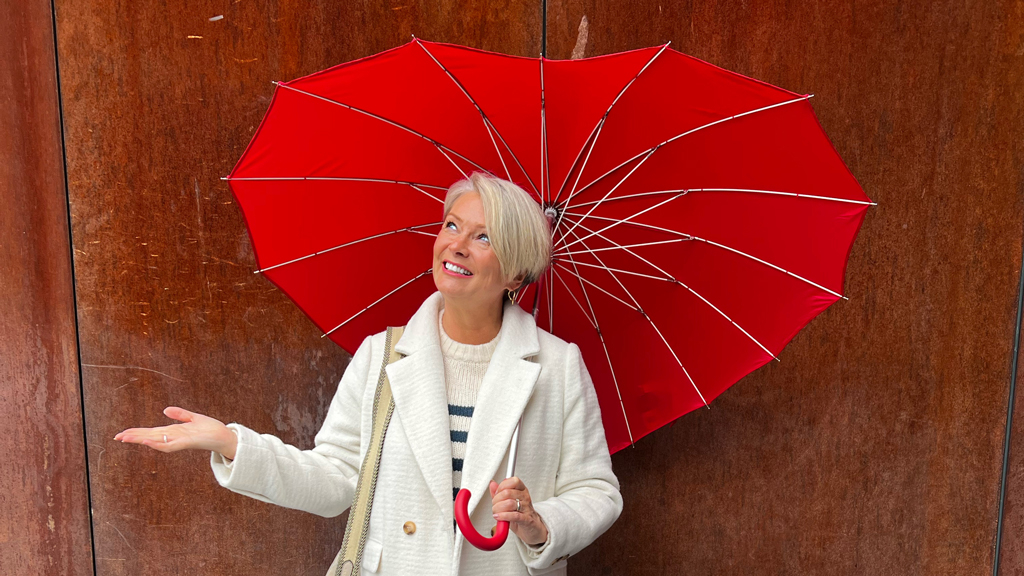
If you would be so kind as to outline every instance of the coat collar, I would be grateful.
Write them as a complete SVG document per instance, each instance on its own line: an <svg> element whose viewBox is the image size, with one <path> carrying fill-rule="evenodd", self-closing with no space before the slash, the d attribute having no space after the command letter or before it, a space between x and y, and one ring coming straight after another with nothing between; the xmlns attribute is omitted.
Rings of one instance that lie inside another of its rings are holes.
<svg viewBox="0 0 1024 576"><path fill-rule="evenodd" d="M410 320L395 350L405 356L386 367L398 413L413 453L432 494L449 523L452 516L452 469L447 398L438 327L438 315L444 299L439 291L426 299ZM481 384L468 437L461 485L472 492L469 507L471 513L486 494L489 503L488 483L505 457L513 431L531 395L540 371L540 365L527 359L540 351L534 318L519 306L506 303L498 342Z"/></svg>

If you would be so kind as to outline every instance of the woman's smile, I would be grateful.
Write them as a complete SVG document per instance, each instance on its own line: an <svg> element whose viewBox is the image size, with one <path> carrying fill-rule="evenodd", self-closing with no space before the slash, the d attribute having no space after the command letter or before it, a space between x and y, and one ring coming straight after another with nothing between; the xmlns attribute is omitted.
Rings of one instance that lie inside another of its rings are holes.
<svg viewBox="0 0 1024 576"><path fill-rule="evenodd" d="M447 260L443 260L443 267L446 273L450 275L464 278L472 276L472 272L465 268L457 265Z"/></svg>

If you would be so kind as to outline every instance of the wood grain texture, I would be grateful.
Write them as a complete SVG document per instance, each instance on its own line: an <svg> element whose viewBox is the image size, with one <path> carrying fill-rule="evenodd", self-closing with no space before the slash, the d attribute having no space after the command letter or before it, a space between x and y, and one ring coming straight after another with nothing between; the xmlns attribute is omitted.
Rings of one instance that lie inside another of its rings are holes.
<svg viewBox="0 0 1024 576"><path fill-rule="evenodd" d="M570 563L570 574L983 574L992 570L1002 446L1024 218L1021 140L1024 134L1021 106L1024 20L1019 2L978 0L929 3L887 3L876 1L675 3L644 0L611 3L582 0L548 0L548 48L551 58L567 58L573 51L581 18L588 18L587 57L672 41L673 48L723 67L801 93L814 93L813 105L827 134L877 207L870 211L851 255L845 288L850 301L837 303L801 332L774 363L744 379L704 410L693 413L614 456L615 469L622 483L626 511L609 532Z"/></svg>
<svg viewBox="0 0 1024 576"><path fill-rule="evenodd" d="M87 575L93 572L73 293L51 3L35 0L28 2L3 2L0 26L0 170L0 327L0 508L0 574Z"/></svg>
<svg viewBox="0 0 1024 576"><path fill-rule="evenodd" d="M1000 561L998 574L1002 576L1017 576L1024 573L1024 401L1021 397L1024 393L1024 348L1018 350L1015 398L1005 500L1003 515L1003 531L1001 540ZM1024 189L1019 192L1024 197ZM1023 158L1020 165L1024 165Z"/></svg>
<svg viewBox="0 0 1024 576"><path fill-rule="evenodd" d="M287 298L259 275L240 210L222 180L244 149L267 108L275 80L288 80L408 42L411 35L529 56L540 52L539 4L470 2L189 1L172 3L56 1L66 130L91 479L94 501L98 574L321 574L340 546L346 518L325 519L260 503L219 488L210 472L207 453L161 454L113 442L112 435L128 426L166 424L160 410L173 404L276 435L301 447L310 447L348 360Z"/></svg>

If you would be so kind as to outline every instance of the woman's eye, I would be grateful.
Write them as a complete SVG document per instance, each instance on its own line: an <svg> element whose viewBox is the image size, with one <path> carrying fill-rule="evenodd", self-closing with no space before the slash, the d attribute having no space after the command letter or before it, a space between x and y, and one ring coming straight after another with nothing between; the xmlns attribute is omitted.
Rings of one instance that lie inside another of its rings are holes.
<svg viewBox="0 0 1024 576"><path fill-rule="evenodd" d="M489 243L489 238L486 234L482 234L478 237L482 240Z"/></svg>
<svg viewBox="0 0 1024 576"><path fill-rule="evenodd" d="M454 227L455 225L453 221L449 221L445 224L445 228Z"/></svg>

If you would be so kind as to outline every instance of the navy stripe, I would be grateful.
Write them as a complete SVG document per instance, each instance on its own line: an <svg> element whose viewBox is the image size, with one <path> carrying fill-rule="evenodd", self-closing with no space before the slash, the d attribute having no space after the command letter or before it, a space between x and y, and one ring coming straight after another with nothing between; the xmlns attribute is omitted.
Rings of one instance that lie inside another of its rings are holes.
<svg viewBox="0 0 1024 576"><path fill-rule="evenodd" d="M448 404L448 410L450 415L472 417L473 415L474 407L470 406L463 406Z"/></svg>
<svg viewBox="0 0 1024 576"><path fill-rule="evenodd" d="M450 432L451 442L460 442L464 443L467 442L468 432L466 431L451 430Z"/></svg>
<svg viewBox="0 0 1024 576"><path fill-rule="evenodd" d="M462 471L463 467L463 458L452 458L452 467L453 471Z"/></svg>
<svg viewBox="0 0 1024 576"><path fill-rule="evenodd" d="M456 488L458 487L454 488L453 489L453 501L455 500L460 490L460 488Z"/></svg>

